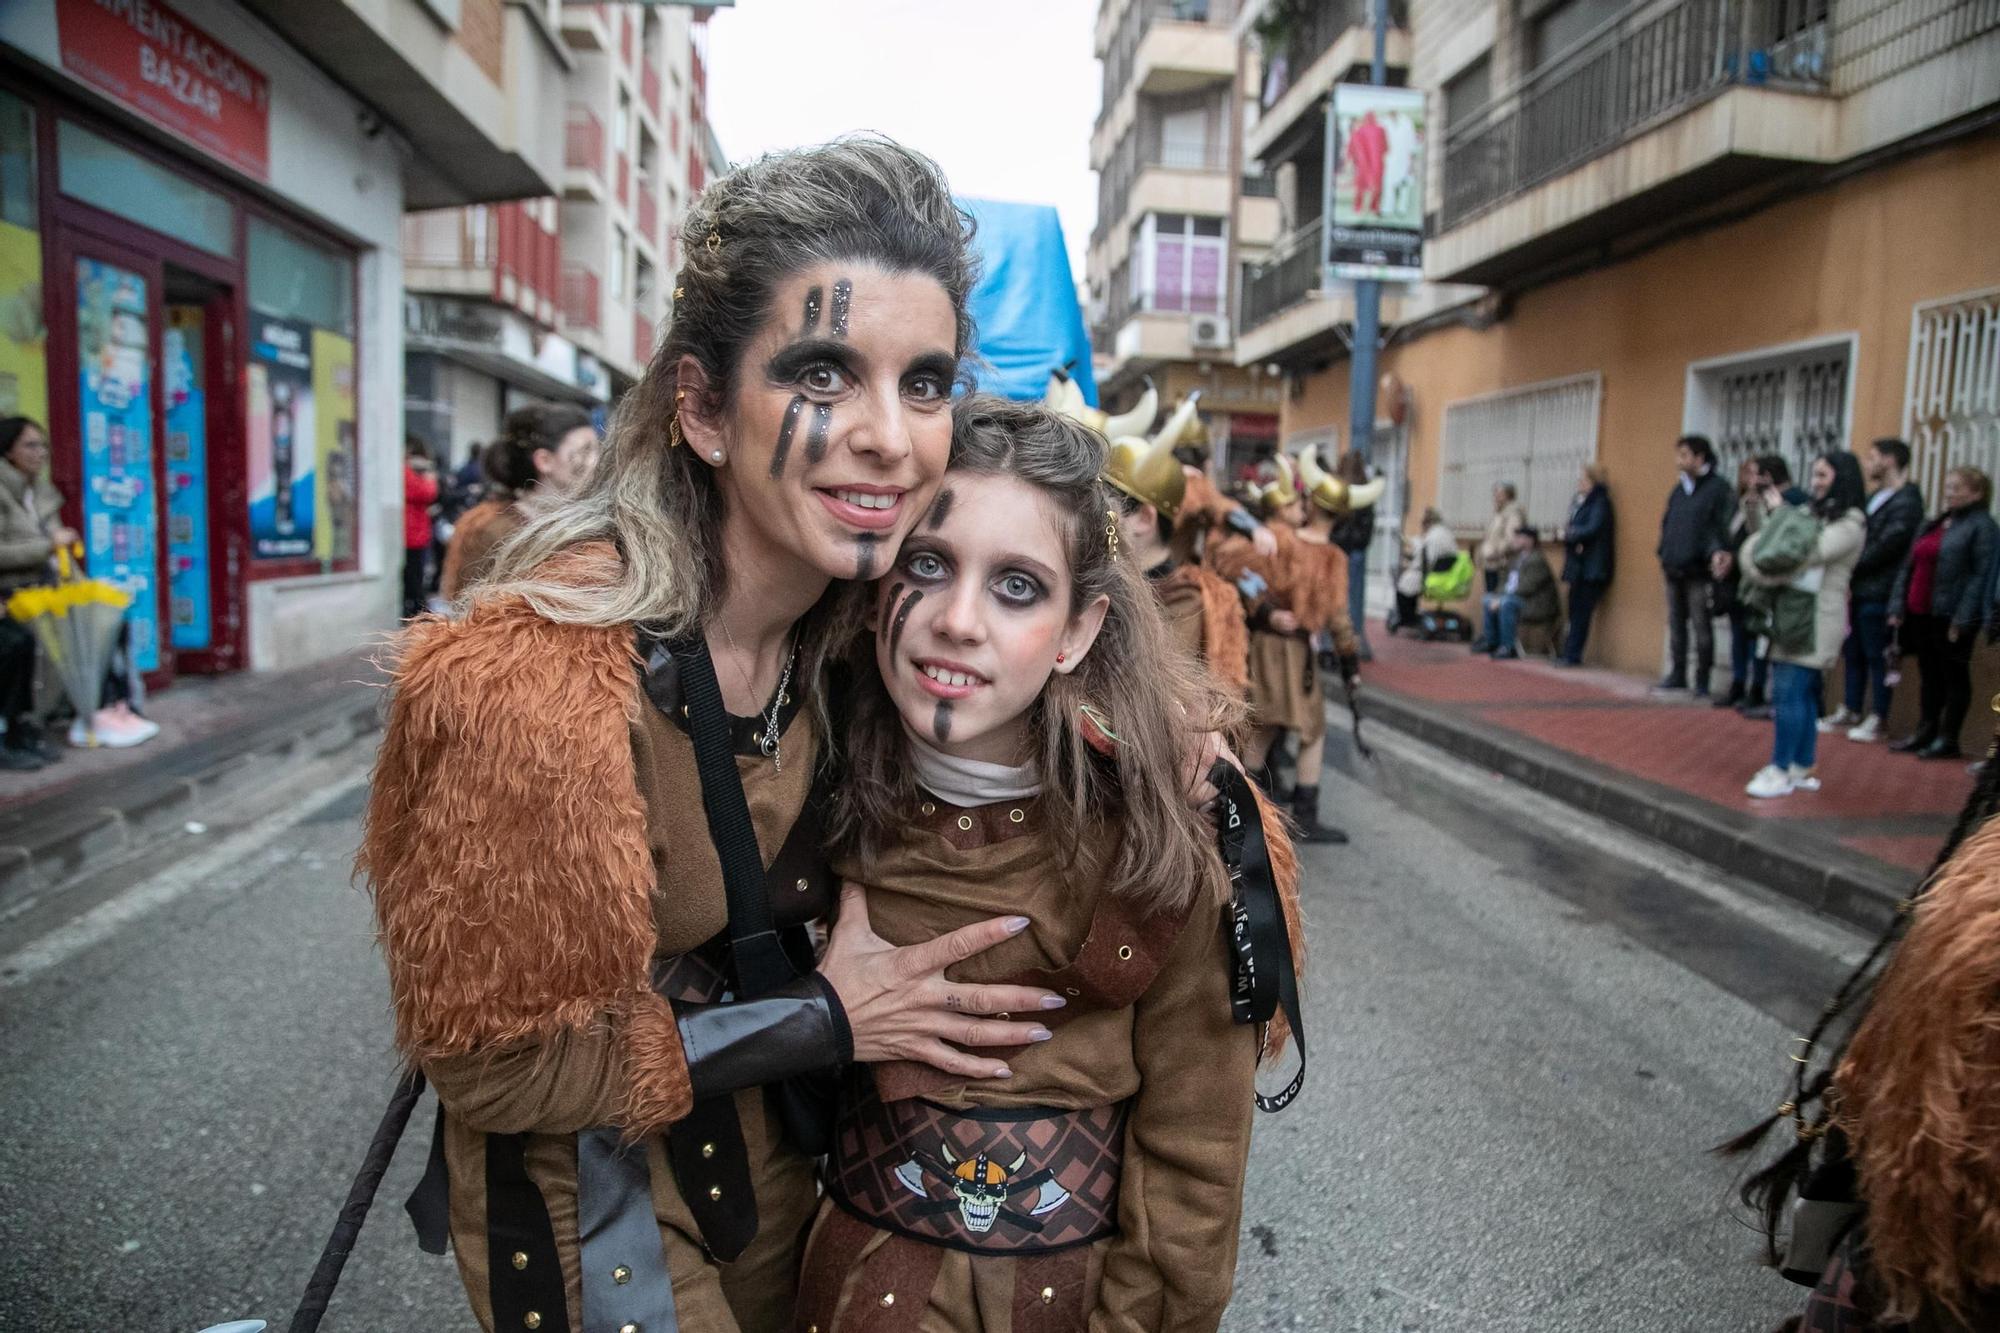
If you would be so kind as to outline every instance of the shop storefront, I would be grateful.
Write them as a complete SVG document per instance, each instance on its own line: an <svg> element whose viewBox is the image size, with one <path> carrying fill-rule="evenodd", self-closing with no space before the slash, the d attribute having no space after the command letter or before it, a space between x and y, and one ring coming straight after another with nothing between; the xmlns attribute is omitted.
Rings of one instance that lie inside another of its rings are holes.
<svg viewBox="0 0 2000 1333"><path fill-rule="evenodd" d="M88 569L129 589L132 652L157 688L181 674L292 666L356 644L394 619L394 594L382 540L400 482L395 392L370 402L368 366L400 363L399 308L379 291L385 265L392 283L401 191L392 148L355 130L364 109L228 5L120 5L88 0L0 6L0 416L23 413L48 424L54 448L50 474L65 498L64 520L83 535Z"/></svg>

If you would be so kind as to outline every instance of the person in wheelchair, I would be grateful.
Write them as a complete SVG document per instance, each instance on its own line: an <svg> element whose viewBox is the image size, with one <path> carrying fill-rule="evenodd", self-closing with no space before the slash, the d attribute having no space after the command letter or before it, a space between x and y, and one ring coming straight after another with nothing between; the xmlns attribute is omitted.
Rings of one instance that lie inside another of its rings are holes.
<svg viewBox="0 0 2000 1333"><path fill-rule="evenodd" d="M1474 567L1471 556L1459 548L1457 540L1438 509L1430 506L1423 514L1421 534L1406 541L1403 565L1397 577L1395 619L1388 627L1392 632L1404 625L1424 626L1425 619L1420 610L1419 598L1437 603L1460 600L1470 592Z"/></svg>

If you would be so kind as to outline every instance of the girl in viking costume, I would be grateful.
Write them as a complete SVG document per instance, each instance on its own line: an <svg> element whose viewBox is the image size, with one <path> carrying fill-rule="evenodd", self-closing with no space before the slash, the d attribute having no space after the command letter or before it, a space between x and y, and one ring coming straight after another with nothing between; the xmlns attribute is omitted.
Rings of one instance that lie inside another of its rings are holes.
<svg viewBox="0 0 2000 1333"><path fill-rule="evenodd" d="M843 640L843 580L867 581L886 568L936 491L949 455L951 386L969 342L970 230L934 163L884 140L864 138L763 158L714 181L690 209L672 324L644 379L625 400L585 488L511 537L462 620L421 620L402 642L360 861L371 880L402 1054L436 1086L440 1108L430 1168L410 1210L429 1249L451 1242L474 1314L483 1330L752 1332L782 1328L792 1305L799 1239L818 1198L809 1154L823 1150L829 1103L812 1077L852 1059L924 1061L959 1079L993 1078L1005 1065L962 1048L1025 1044L1031 1025L968 1015L1037 1012L1056 997L1042 987L963 986L943 980L945 963L1011 937L998 919L904 951L871 934L863 904L844 914L815 970L810 928L833 906L822 848L830 645Z"/></svg>
<svg viewBox="0 0 2000 1333"><path fill-rule="evenodd" d="M1345 832L1319 823L1319 785L1324 759L1326 708L1312 640L1321 631L1331 633L1343 678L1351 691L1358 676L1358 651L1346 605L1346 555L1320 529L1307 528L1307 499L1301 495L1291 461L1281 453L1276 457L1277 475L1259 495L1278 550L1267 558L1245 539L1230 536L1212 546L1210 560L1221 577L1240 583L1246 574L1255 574L1266 590L1250 611L1249 700L1254 728L1244 756L1253 774L1262 773L1268 786L1275 784L1274 752L1284 732L1295 732L1299 746L1291 807L1300 839L1309 843L1347 843ZM1347 485L1325 475L1312 461L1312 506L1328 513L1347 508Z"/></svg>
<svg viewBox="0 0 2000 1333"><path fill-rule="evenodd" d="M1185 656L1172 651L1156 599L1119 543L1102 437L1044 408L973 396L957 408L953 463L933 508L882 583L868 665L856 662L857 695L832 825L837 872L864 885L874 927L895 942L924 940L997 911L1020 913L1021 935L954 971L965 982L1047 984L1069 1000L1010 1062L1010 1078L966 1080L903 1062L856 1071L844 1092L822 1206L807 1251L795 1331L1055 1333L1112 1327L1184 1331L1216 1329L1231 1287L1259 1039L1234 1019L1228 873L1211 831L1177 795L1176 754L1189 729L1232 708ZM1272 922L1296 921L1295 864L1277 819L1237 780L1219 825L1253 835L1238 870L1257 869ZM1266 979L1295 977L1282 924L1273 951L1256 954L1257 926L1244 928Z"/></svg>

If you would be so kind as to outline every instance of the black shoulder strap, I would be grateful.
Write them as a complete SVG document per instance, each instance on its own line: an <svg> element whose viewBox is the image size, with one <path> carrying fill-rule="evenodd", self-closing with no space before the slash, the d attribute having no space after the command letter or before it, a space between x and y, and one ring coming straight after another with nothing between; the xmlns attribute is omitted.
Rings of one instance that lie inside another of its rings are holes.
<svg viewBox="0 0 2000 1333"><path fill-rule="evenodd" d="M711 658L705 643L698 635L668 645L678 665L682 692L686 705L708 826L721 866L727 900L730 942L739 998L752 998L795 980L799 975L786 955L772 918L762 857L731 744L727 718Z"/></svg>
<svg viewBox="0 0 2000 1333"><path fill-rule="evenodd" d="M1233 1017L1238 1024L1265 1023L1282 1007L1300 1056L1297 1071L1286 1087L1276 1094L1255 1093L1259 1109L1275 1113L1291 1103L1303 1086L1306 1061L1306 1042L1289 935L1254 793L1240 771L1224 760L1211 769L1210 780L1220 792L1216 813L1218 849L1232 882L1231 916L1234 944Z"/></svg>

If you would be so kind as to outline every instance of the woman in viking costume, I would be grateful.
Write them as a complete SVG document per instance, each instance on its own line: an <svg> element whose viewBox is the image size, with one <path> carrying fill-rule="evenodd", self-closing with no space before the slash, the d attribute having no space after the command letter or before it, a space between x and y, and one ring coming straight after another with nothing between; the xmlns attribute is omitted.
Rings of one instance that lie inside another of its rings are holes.
<svg viewBox="0 0 2000 1333"><path fill-rule="evenodd" d="M1266 589L1250 610L1249 697L1253 727L1245 757L1252 774L1264 773L1267 788L1275 783L1273 755L1285 731L1296 733L1299 747L1290 808L1302 842L1340 844L1348 841L1344 831L1319 823L1319 783L1323 768L1326 720L1313 637L1323 631L1331 634L1343 678L1351 690L1358 675L1357 647L1346 607L1346 556L1320 529L1307 529L1307 503L1326 513L1347 508L1349 487L1324 473L1302 452L1300 465L1312 467L1312 499L1302 496L1291 461L1281 452L1276 458L1277 475L1258 494L1270 529L1278 540L1275 555L1262 556L1244 539L1229 537L1213 545L1210 561L1223 578L1240 583L1246 574L1255 574ZM1357 503L1373 503L1375 495L1354 487Z"/></svg>
<svg viewBox="0 0 2000 1333"><path fill-rule="evenodd" d="M1763 1215L1771 1261L1787 1278L1814 1288L1802 1317L1785 1322L1787 1333L1985 1333L2000 1326L2000 819L2000 744L1995 745L1930 875L1795 1049L1792 1086L1772 1117L1724 1147L1726 1152L1747 1153L1775 1129L1791 1138L1784 1153L1748 1181L1743 1198Z"/></svg>
<svg viewBox="0 0 2000 1333"><path fill-rule="evenodd" d="M855 661L856 698L832 824L837 872L864 886L871 920L890 941L923 941L999 911L1021 914L1022 934L953 971L964 981L1047 985L1069 1000L1010 1061L1008 1079L966 1079L900 1061L854 1072L843 1094L823 1204L808 1245L795 1332L1070 1333L1115 1326L1187 1333L1216 1329L1231 1289L1259 1036L1232 1008L1234 946L1225 913L1231 875L1212 832L1179 797L1176 756L1194 730L1234 711L1187 656L1172 650L1157 598L1120 542L1102 437L1042 407L974 396L958 406L952 464L936 503L882 583L874 636ZM1217 823L1252 839L1233 867L1259 883L1273 931L1243 926L1256 974L1295 981L1296 867L1279 820L1238 780Z"/></svg>
<svg viewBox="0 0 2000 1333"><path fill-rule="evenodd" d="M1005 1065L976 1049L1025 1043L1031 1026L977 1015L1041 1011L1046 989L946 983L944 963L1010 937L1000 920L901 951L873 936L861 904L844 915L815 971L811 927L833 907L819 821L829 786L827 658L845 636L843 602L885 568L934 496L949 456L951 387L969 342L970 228L934 163L882 139L860 138L764 158L715 180L690 209L671 325L644 379L622 403L600 463L581 492L511 537L462 620L421 620L402 641L360 860L372 883L401 1051L437 1088L440 1110L431 1166L410 1210L429 1249L451 1241L474 1315L484 1330L755 1332L783 1327L795 1288L797 1244L817 1199L809 1152L823 1151L831 1072L849 1059L930 1062L954 1078L993 1078Z"/></svg>

